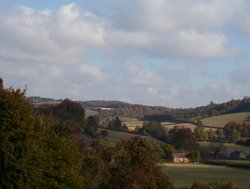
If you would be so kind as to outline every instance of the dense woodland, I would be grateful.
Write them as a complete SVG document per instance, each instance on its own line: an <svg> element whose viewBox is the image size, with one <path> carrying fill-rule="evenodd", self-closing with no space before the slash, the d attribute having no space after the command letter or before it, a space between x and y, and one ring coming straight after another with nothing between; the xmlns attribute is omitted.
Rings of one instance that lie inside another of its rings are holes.
<svg viewBox="0 0 250 189"><path fill-rule="evenodd" d="M176 188L172 179L167 175L162 172L159 166L159 160L162 156L169 157L168 151L173 150L173 146L177 149L181 148L189 150L190 145L195 146L195 141L191 144L185 143L189 140L177 140L189 137L194 139L190 130L183 130L177 129L169 132L170 144L158 146L139 137L135 137L115 144L106 140L98 139L86 140L85 133L94 133L96 129L96 121L93 117L85 119L85 112L81 105L66 99L59 104L51 106L47 105L42 106L34 110L32 105L25 96L25 91L4 88L2 80L0 80L0 188L19 189L31 189L35 188L60 189L72 188L77 189L91 188L102 189L158 189L169 189ZM194 189L205 188L211 188L234 189L241 188L232 183L222 184L217 182L208 184L196 182L190 188ZM110 129L125 129L120 123L118 117L109 122ZM144 131L157 137L165 137L152 130L152 122L144 125ZM156 128L161 129L160 125Z"/></svg>

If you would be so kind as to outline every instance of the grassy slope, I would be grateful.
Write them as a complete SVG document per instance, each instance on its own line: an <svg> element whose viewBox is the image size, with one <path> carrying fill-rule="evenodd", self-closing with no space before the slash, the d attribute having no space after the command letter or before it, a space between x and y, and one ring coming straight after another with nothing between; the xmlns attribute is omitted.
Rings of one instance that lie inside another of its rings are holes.
<svg viewBox="0 0 250 189"><path fill-rule="evenodd" d="M166 173L173 178L175 183L177 186L190 185L196 181L213 182L217 180L217 181L226 182L233 181L243 186L250 186L250 178L249 180L250 171L249 169L229 168L231 167L218 166L199 164L164 164L162 168L165 173Z"/></svg>
<svg viewBox="0 0 250 189"><path fill-rule="evenodd" d="M209 118L205 118L201 120L203 124L207 126L220 127L220 128L225 126L225 124L231 121L244 121L246 120L249 115L250 117L250 112L244 112L242 113L227 114L223 115L210 117Z"/></svg>
<svg viewBox="0 0 250 189"><path fill-rule="evenodd" d="M128 139L132 137L139 137L144 138L157 144L162 144L163 142L159 140L153 138L149 136L145 136L134 134L129 133L125 132L115 131L99 128L98 131L99 134L102 130L106 130L108 131L108 135L105 138L105 139L116 143L116 142L120 142L119 141Z"/></svg>

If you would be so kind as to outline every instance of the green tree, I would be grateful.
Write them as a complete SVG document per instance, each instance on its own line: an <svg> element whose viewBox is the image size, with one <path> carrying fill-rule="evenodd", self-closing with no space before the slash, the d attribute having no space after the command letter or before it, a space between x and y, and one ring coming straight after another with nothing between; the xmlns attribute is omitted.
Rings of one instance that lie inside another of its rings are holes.
<svg viewBox="0 0 250 189"><path fill-rule="evenodd" d="M112 130L121 131L128 131L128 129L125 124L123 126L122 123L118 116L115 116L110 122L109 120L108 128Z"/></svg>
<svg viewBox="0 0 250 189"><path fill-rule="evenodd" d="M71 101L72 100L66 99L63 102L56 106L52 109L52 115L58 119L59 120L63 122L69 121L77 123L81 126L82 130L83 129L85 125L85 110L79 103Z"/></svg>
<svg viewBox="0 0 250 189"><path fill-rule="evenodd" d="M1 77L0 80L0 90L3 90L3 81Z"/></svg>
<svg viewBox="0 0 250 189"><path fill-rule="evenodd" d="M60 125L62 125L70 130L72 136L73 134L75 138L80 138L84 130L85 124L85 110L79 103L71 101L72 100L66 99L62 102L62 103L54 105L52 105L44 104L34 108L34 113L37 115L48 116L52 117L57 120Z"/></svg>
<svg viewBox="0 0 250 189"><path fill-rule="evenodd" d="M193 162L199 162L200 160L200 158L201 156L199 151L195 150L196 151L192 151L191 156L192 163Z"/></svg>
<svg viewBox="0 0 250 189"><path fill-rule="evenodd" d="M26 99L24 96L25 91L10 89L3 89L3 84L1 84L0 91L0 184L1 188L22 188L24 181L24 171L22 166L24 158L28 148L28 137L32 127L33 123L32 106Z"/></svg>
<svg viewBox="0 0 250 189"><path fill-rule="evenodd" d="M77 188L81 188L83 181L83 177L80 176L80 169L82 162L82 156L79 151L78 148L67 136L65 137L59 133L54 132L54 128L47 122L42 122L42 124L37 123L36 127L36 131L31 137L30 135L29 149L26 154L25 159L24 167L25 173L25 182L24 189L41 188L49 189L52 188L56 189L65 188L72 189ZM37 121L41 123L41 119Z"/></svg>
<svg viewBox="0 0 250 189"><path fill-rule="evenodd" d="M191 130L192 129L186 128L181 128L175 127L169 131L170 141L171 139L171 144L175 146L176 149L193 150L195 150L199 148L199 146L197 142L196 142Z"/></svg>
<svg viewBox="0 0 250 189"><path fill-rule="evenodd" d="M114 152L114 160L109 169L109 173L110 174L106 175L105 182L102 183L101 188L118 189L127 189L146 188L150 189L157 188L165 189L170 188L174 188L171 180L168 176L161 172L161 169L156 165L159 159L160 153L159 149L154 145L141 138L136 137L125 141L117 145Z"/></svg>
<svg viewBox="0 0 250 189"><path fill-rule="evenodd" d="M226 139L229 141L227 142L234 143L239 140L240 140L241 137L240 132L239 132L235 129L231 129L227 132L226 137Z"/></svg>
<svg viewBox="0 0 250 189"><path fill-rule="evenodd" d="M96 132L98 127L98 123L95 117L93 116L89 116L86 121L86 126L84 130L84 131L86 134L91 136L94 137L96 136Z"/></svg>
<svg viewBox="0 0 250 189"><path fill-rule="evenodd" d="M163 158L167 160L171 160L172 156L175 152L175 150L174 146L173 146L169 144L161 144L160 147L163 153Z"/></svg>
<svg viewBox="0 0 250 189"><path fill-rule="evenodd" d="M168 140L167 134L166 130L162 127L161 122L150 121L148 122L144 122L142 128L143 131L147 133L149 133L147 134L153 137L167 142Z"/></svg>
<svg viewBox="0 0 250 189"><path fill-rule="evenodd" d="M207 141L208 139L208 133L203 130L205 129L201 128L197 127L197 129L196 127L194 131L194 135L196 139L196 140L201 141Z"/></svg>
<svg viewBox="0 0 250 189"><path fill-rule="evenodd" d="M219 142L224 142L225 140L225 136L222 130L221 129L217 129L215 132L216 136L216 141Z"/></svg>

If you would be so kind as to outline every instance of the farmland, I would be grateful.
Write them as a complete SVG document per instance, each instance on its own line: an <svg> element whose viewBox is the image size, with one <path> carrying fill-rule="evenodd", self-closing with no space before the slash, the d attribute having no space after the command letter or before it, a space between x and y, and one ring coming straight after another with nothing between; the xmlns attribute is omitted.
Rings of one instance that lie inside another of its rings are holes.
<svg viewBox="0 0 250 189"><path fill-rule="evenodd" d="M126 125L127 126L129 130L133 130L137 127L142 127L143 123L144 122L135 118L123 117L121 119L122 123Z"/></svg>
<svg viewBox="0 0 250 189"><path fill-rule="evenodd" d="M231 167L218 166L199 164L164 164L162 167L163 171L173 178L175 183L177 186L190 185L196 181L210 182L219 181L224 183L231 181L233 181L239 184L239 185L246 186L246 187L250 186L250 182L249 178L250 170L248 169L231 168Z"/></svg>
<svg viewBox="0 0 250 189"><path fill-rule="evenodd" d="M162 126L166 129L173 129L175 127L184 128L188 128L192 130L192 133L194 131L197 126L191 123L182 123L178 124L168 123L162 123Z"/></svg>
<svg viewBox="0 0 250 189"><path fill-rule="evenodd" d="M250 112L244 112L242 113L226 114L225 115L215 116L207 118L201 119L202 123L206 126L211 126L215 127L222 128L224 127L226 123L233 121L239 122L240 121L244 121L246 120L249 115L250 117Z"/></svg>
<svg viewBox="0 0 250 189"><path fill-rule="evenodd" d="M88 109L85 108L85 117L94 116L98 115L98 113L99 112L95 111Z"/></svg>
<svg viewBox="0 0 250 189"><path fill-rule="evenodd" d="M201 147L205 148L212 147L221 147L223 144L223 147L228 151L232 151L230 152L237 151L243 151L250 152L250 147L246 146L239 145L231 143L218 143L204 142L200 142L198 143L202 146Z"/></svg>
<svg viewBox="0 0 250 189"><path fill-rule="evenodd" d="M150 136L144 136L130 133L118 131L109 130L100 128L98 129L98 133L99 133L104 130L107 130L108 131L108 135L105 138L105 139L116 143L122 140L126 140L132 137L139 137L144 138L152 142L159 144L163 143L163 142L156 139Z"/></svg>
<svg viewBox="0 0 250 189"><path fill-rule="evenodd" d="M249 170L250 166L250 160L238 160L222 159L208 159L210 160L206 160L205 163L208 164L215 165L219 165L231 167L246 168L248 168Z"/></svg>

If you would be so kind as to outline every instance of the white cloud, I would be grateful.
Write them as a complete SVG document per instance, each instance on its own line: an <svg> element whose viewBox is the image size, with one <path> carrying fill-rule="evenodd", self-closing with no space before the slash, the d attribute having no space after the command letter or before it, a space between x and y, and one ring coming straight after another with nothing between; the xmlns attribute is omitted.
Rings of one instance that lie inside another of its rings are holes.
<svg viewBox="0 0 250 189"><path fill-rule="evenodd" d="M246 66L239 66L234 70L232 71L230 75L230 79L236 84L238 85L242 85L249 88L250 86L250 66L244 65Z"/></svg>
<svg viewBox="0 0 250 189"><path fill-rule="evenodd" d="M0 14L0 22L1 26L0 37L1 42L0 47L0 58L15 61L24 61L39 62L44 64L49 63L56 63L60 64L65 63L75 63L79 61L86 52L86 49L98 47L104 45L102 23L97 16L92 13L91 12L79 9L75 4L64 5L64 6L57 10L48 10L38 11L22 6L18 6L9 11L7 15Z"/></svg>
<svg viewBox="0 0 250 189"><path fill-rule="evenodd" d="M245 37L250 38L250 14L249 10L250 6L250 2L248 1L245 5L243 9L239 12L237 17L234 20L233 28L236 32L239 35Z"/></svg>
<svg viewBox="0 0 250 189"><path fill-rule="evenodd" d="M125 71L126 70L124 78L124 80L129 81L127 82L133 85L144 86L157 86L161 84L162 80L161 76L159 75L156 74L158 73L151 71L144 71L142 67L138 67L140 66L135 62L128 62L124 67Z"/></svg>
<svg viewBox="0 0 250 189"><path fill-rule="evenodd" d="M234 62L235 50L239 50L237 39L232 38L236 19L241 27L237 30L241 35L250 36L249 31L250 26L248 22L249 14L243 7L247 4L247 0L222 0L198 1L188 0L184 1L166 0L133 0L124 2L111 0L107 2L113 5L105 12L99 13L72 3L56 9L37 10L23 6L16 6L0 12L0 76L4 77L9 85L16 84L21 87L28 83L29 94L58 98L91 99L105 99L116 100L127 99L131 102L155 105L180 106L189 106L205 104L210 101L226 100L233 97L249 94L249 76L248 68L228 68L227 60ZM214 62L221 62L228 70L221 73L220 77L215 77L219 73ZM238 74L229 76L224 73L231 71ZM239 14L242 10L245 13ZM231 81L226 80L231 77Z"/></svg>
<svg viewBox="0 0 250 189"><path fill-rule="evenodd" d="M169 0L165 1L159 0L137 0L126 2L124 6L116 11L115 15L111 18L113 24L110 29L114 33L107 40L108 44L114 44L116 40L121 47L125 44L129 44L134 47L138 48L141 52L152 55L183 60L187 59L200 60L200 62L207 59L232 57L235 53L233 48L229 46L227 35L224 34L223 27L226 27L230 20L234 18L239 11L245 4L245 0L236 1L232 0L226 0L198 1L188 0L184 2Z"/></svg>
<svg viewBox="0 0 250 189"><path fill-rule="evenodd" d="M83 65L80 66L80 71L83 75L84 73L85 78L87 76L88 78L92 80L93 79L99 82L103 82L105 81L107 77L105 73L97 67L92 66L85 64Z"/></svg>

